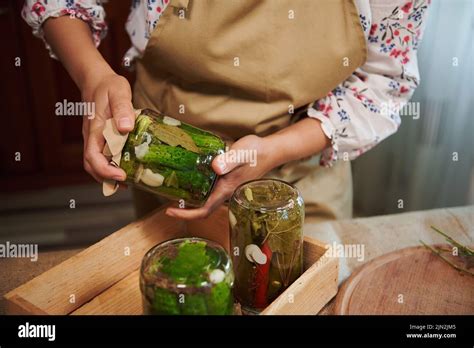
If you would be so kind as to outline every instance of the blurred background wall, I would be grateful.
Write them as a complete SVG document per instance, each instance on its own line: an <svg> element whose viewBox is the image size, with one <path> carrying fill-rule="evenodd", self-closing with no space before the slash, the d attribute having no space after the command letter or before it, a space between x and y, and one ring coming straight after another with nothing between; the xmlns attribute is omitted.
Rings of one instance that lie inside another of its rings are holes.
<svg viewBox="0 0 474 348"><path fill-rule="evenodd" d="M402 116L402 123L399 132L353 162L354 186L354 205L356 214L365 216L426 209L474 204L474 89L473 74L474 2L470 0L434 0L430 9L426 31L418 54L421 82L411 101L419 103L420 116L417 120L411 115ZM403 200L403 208L399 208L399 200Z"/></svg>

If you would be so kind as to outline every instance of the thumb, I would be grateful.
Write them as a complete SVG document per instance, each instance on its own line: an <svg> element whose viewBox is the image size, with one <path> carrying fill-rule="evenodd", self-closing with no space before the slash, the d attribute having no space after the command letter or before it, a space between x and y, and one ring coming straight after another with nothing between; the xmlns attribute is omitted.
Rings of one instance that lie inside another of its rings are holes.
<svg viewBox="0 0 474 348"><path fill-rule="evenodd" d="M116 91L109 95L109 103L111 112L116 124L118 130L122 133L128 133L134 129L135 121L135 115L131 101L131 95L129 90L125 89L126 90L121 89L120 91Z"/></svg>
<svg viewBox="0 0 474 348"><path fill-rule="evenodd" d="M231 146L230 150L226 152L215 157L212 163L213 170L219 175L223 175L228 173L237 168L247 163L247 156L244 155L247 150L242 146L245 144L242 144L237 141Z"/></svg>

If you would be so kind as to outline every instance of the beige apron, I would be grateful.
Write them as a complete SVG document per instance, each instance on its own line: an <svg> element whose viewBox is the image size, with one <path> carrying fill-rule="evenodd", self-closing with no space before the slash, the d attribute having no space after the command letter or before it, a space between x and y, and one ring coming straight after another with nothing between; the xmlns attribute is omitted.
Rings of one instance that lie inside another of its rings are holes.
<svg viewBox="0 0 474 348"><path fill-rule="evenodd" d="M366 45L357 10L352 0L171 0L152 34L142 60L137 61L137 79L134 91L134 107L156 109L183 121L214 132L231 141L249 134L268 135L298 120L310 103L324 96L353 73L366 60ZM339 162L330 168L322 168L315 157L308 160L292 162L272 171L268 176L281 178L296 185L303 195L308 213L323 218L348 218L352 212L352 184L349 162ZM135 192L137 212L141 215L157 206L157 199L144 192Z"/></svg>

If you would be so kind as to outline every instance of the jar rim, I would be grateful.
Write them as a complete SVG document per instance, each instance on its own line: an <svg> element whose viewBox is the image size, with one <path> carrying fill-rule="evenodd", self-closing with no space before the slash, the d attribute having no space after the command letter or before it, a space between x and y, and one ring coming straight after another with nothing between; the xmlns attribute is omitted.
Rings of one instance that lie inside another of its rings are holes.
<svg viewBox="0 0 474 348"><path fill-rule="evenodd" d="M268 178L262 178L258 179L254 179L241 184L235 189L233 194L230 200L236 202L240 206L246 209L262 212L281 211L293 208L297 200L302 199L301 195L297 188L292 184L280 179ZM248 201L240 198L241 192L245 187L255 183L262 183L266 181L278 182L290 188L292 193L288 199L283 199L271 205L259 206L252 205L248 203Z"/></svg>

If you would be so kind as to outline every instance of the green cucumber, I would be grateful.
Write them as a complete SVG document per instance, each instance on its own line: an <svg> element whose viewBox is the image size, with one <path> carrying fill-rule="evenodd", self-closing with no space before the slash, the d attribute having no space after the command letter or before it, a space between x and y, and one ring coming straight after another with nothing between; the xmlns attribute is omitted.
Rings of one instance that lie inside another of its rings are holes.
<svg viewBox="0 0 474 348"><path fill-rule="evenodd" d="M181 313L185 315L203 315L207 314L207 310L205 298L204 294L185 294L184 301L181 305Z"/></svg>
<svg viewBox="0 0 474 348"><path fill-rule="evenodd" d="M172 199L174 198L183 199L187 201L191 199L191 193L183 189L179 188L162 186L154 188L151 191L155 193L159 193L164 195L164 196L169 198Z"/></svg>
<svg viewBox="0 0 474 348"><path fill-rule="evenodd" d="M209 178L198 171L185 171L175 170L167 167L159 166L150 166L151 170L159 173L165 177L164 186L169 187L174 187L167 184L167 179L171 177L173 173L177 180L178 188L179 188L195 193L207 193L210 187L213 177Z"/></svg>
<svg viewBox="0 0 474 348"><path fill-rule="evenodd" d="M134 149L130 147L131 145L127 142L122 152L122 157L120 163L120 168L122 168L126 173L127 177L133 178L134 177L137 166L135 159Z"/></svg>
<svg viewBox="0 0 474 348"><path fill-rule="evenodd" d="M208 299L208 314L215 315L228 315L233 313L233 303L230 285L227 282L223 281L214 286L211 290L210 295Z"/></svg>
<svg viewBox="0 0 474 348"><path fill-rule="evenodd" d="M146 131L148 127L152 122L152 120L149 116L143 115L139 115L136 120L135 127L133 132L138 135L139 135Z"/></svg>
<svg viewBox="0 0 474 348"><path fill-rule="evenodd" d="M168 290L160 288L155 289L154 297L152 305L152 310L154 314L173 315L180 315L180 310L178 300L176 294Z"/></svg>
<svg viewBox="0 0 474 348"><path fill-rule="evenodd" d="M141 162L150 166L164 166L179 170L196 170L198 162L199 156L192 152L179 147L174 147L166 145L151 145L148 152L144 155L142 159L137 159Z"/></svg>
<svg viewBox="0 0 474 348"><path fill-rule="evenodd" d="M143 135L147 130L150 124L152 124L153 120L148 116L144 115L140 115L136 120L135 125L135 127L133 131L129 133L126 146L131 147L137 146L143 142Z"/></svg>

